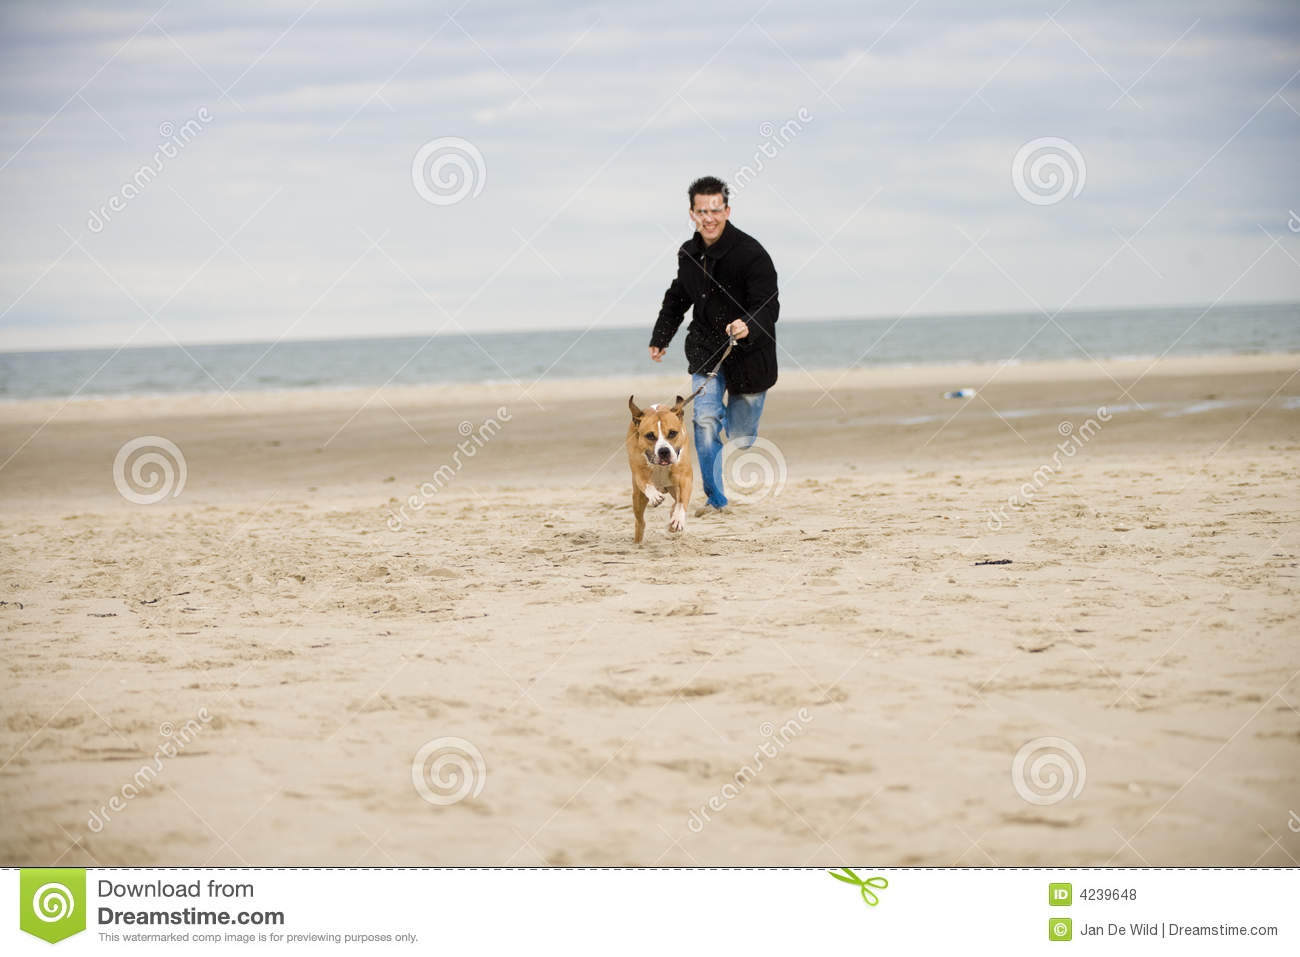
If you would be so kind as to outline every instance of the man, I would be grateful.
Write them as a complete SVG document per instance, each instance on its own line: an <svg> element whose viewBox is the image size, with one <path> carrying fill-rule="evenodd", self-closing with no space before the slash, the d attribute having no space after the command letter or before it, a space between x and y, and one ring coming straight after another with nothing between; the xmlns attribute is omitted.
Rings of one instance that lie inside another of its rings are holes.
<svg viewBox="0 0 1300 957"><path fill-rule="evenodd" d="M704 384L704 390L694 401L694 439L707 501L696 516L720 512L728 505L722 479L722 431L742 449L754 443L766 392L777 380L775 325L779 312L777 276L771 259L759 242L730 223L729 188L717 177L702 177L689 185L690 216L698 230L678 251L678 274L667 290L649 344L650 359L660 363L689 306L693 312L684 343L693 391ZM707 376L726 351L729 335L735 337L736 345L712 380Z"/></svg>

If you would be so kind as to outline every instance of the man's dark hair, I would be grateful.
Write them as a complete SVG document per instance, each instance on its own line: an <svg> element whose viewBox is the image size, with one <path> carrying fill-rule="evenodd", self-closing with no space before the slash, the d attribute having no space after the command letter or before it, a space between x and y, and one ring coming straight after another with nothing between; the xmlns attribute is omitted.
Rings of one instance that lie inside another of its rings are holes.
<svg viewBox="0 0 1300 957"><path fill-rule="evenodd" d="M724 201L724 206L729 206L729 190L725 182L714 176L705 176L695 180L688 189L688 201L693 209L696 195L713 195L722 194Z"/></svg>

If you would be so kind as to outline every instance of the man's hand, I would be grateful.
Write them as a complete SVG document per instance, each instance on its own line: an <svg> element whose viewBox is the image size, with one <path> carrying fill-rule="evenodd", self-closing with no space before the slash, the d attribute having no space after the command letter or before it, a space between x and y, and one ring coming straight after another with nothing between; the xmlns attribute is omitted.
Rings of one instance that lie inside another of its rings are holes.
<svg viewBox="0 0 1300 957"><path fill-rule="evenodd" d="M729 324L726 328L726 331L737 340L741 340L747 337L748 333L748 328L746 323L742 320L738 319Z"/></svg>
<svg viewBox="0 0 1300 957"><path fill-rule="evenodd" d="M649 354L651 359L656 362L661 362L666 354L666 349L661 349L650 345L649 350Z"/></svg>

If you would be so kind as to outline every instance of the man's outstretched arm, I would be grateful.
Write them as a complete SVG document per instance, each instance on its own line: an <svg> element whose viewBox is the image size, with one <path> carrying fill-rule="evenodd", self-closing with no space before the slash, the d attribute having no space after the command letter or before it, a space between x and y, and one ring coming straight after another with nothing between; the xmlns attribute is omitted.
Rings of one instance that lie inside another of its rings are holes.
<svg viewBox="0 0 1300 957"><path fill-rule="evenodd" d="M665 292L660 312L655 324L650 341L650 357L656 361L660 361L682 321L691 301L686 292L679 272Z"/></svg>

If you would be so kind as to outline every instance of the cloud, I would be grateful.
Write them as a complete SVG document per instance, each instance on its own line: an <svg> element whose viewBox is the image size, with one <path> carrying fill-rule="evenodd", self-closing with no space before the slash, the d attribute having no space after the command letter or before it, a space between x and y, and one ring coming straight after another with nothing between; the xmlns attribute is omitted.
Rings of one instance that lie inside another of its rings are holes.
<svg viewBox="0 0 1300 957"><path fill-rule="evenodd" d="M1293 158L1300 152L1300 11L1285 1L1241 5L1069 3L1052 15L1035 3L988 5L901 0L885 9L853 3L671 3L632 7L562 3L382 4L369 9L307 1L184 7L27 4L5 7L0 56L0 349L113 343L145 321L138 341L168 341L141 306L182 341L429 332L452 315L470 331L651 322L672 269L671 245L686 236L684 185L705 170L725 177L763 161L735 197L735 220L772 250L782 277L784 317L891 315L910 309L973 313L1010 308L1147 304L1300 298L1300 239L1285 226L1298 200ZM1082 194L1048 207L1025 203L1011 183L1011 160L1022 144L1039 137L1067 138L1087 162ZM412 183L412 162L422 145L441 136L466 138L484 157L484 190L452 207L425 203ZM96 232L86 225L157 153L167 123L178 127L204 108L214 119ZM769 156L769 134L803 110L813 118Z"/></svg>

